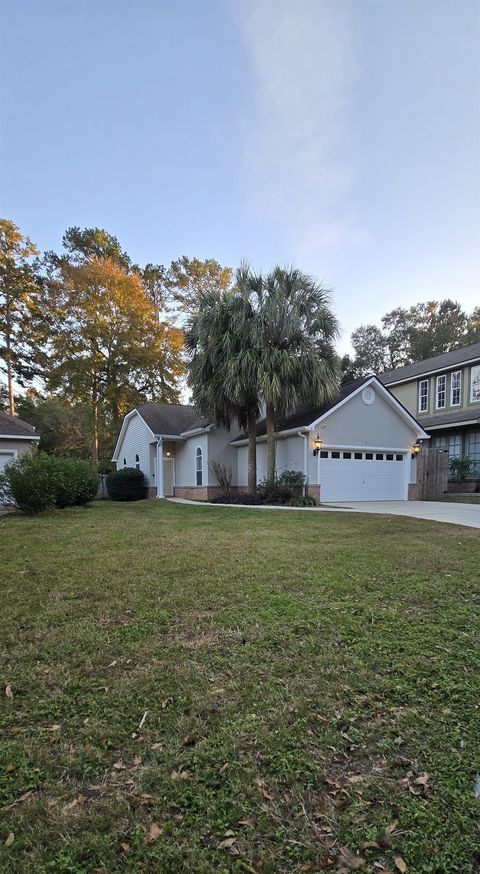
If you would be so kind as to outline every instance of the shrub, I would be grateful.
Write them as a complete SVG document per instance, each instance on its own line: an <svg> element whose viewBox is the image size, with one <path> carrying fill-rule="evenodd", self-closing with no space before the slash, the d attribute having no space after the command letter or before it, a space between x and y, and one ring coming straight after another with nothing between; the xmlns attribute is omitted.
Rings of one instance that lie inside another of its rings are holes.
<svg viewBox="0 0 480 874"><path fill-rule="evenodd" d="M449 470L451 478L455 481L462 482L466 479L474 463L472 459L467 457L463 458L451 458L449 461Z"/></svg>
<svg viewBox="0 0 480 874"><path fill-rule="evenodd" d="M108 475L106 483L108 495L113 501L132 501L139 500L145 497L145 478L143 472L135 468L124 468L113 472Z"/></svg>
<svg viewBox="0 0 480 874"><path fill-rule="evenodd" d="M286 470L275 480L273 487L268 488L265 480L259 484L258 489L259 494L263 497L266 503L277 504L288 504L294 499L302 496L306 479L302 471Z"/></svg>
<svg viewBox="0 0 480 874"><path fill-rule="evenodd" d="M304 495L292 498L290 505L300 507L313 507L317 505L315 498L311 495Z"/></svg>
<svg viewBox="0 0 480 874"><path fill-rule="evenodd" d="M55 460L57 477L55 505L61 508L77 505L83 505L95 498L98 488L98 476L92 465L87 461L68 457L62 458L58 456Z"/></svg>
<svg viewBox="0 0 480 874"><path fill-rule="evenodd" d="M246 493L240 493L236 495L222 496L212 499L211 503L235 505L262 505L264 502L263 498L258 494Z"/></svg>
<svg viewBox="0 0 480 874"><path fill-rule="evenodd" d="M3 494L2 501L16 505L22 512L34 515L54 506L63 507L84 504L95 497L98 481L95 471L88 462L73 458L65 458L39 452L34 454L26 453L16 460L8 464L1 479L0 490Z"/></svg>
<svg viewBox="0 0 480 874"><path fill-rule="evenodd" d="M211 466L213 472L222 491L223 496L228 497L231 493L232 477L233 479L232 468L229 466L224 465L213 459Z"/></svg>

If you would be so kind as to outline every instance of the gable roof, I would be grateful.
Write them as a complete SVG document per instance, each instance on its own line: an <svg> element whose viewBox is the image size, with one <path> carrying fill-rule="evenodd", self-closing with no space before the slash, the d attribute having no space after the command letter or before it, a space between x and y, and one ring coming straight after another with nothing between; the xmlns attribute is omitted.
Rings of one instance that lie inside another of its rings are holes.
<svg viewBox="0 0 480 874"><path fill-rule="evenodd" d="M378 378L384 385L390 385L424 375L437 371L449 369L456 366L462 365L480 358L480 341L468 346L457 348L445 353L389 371L379 375Z"/></svg>
<svg viewBox="0 0 480 874"><path fill-rule="evenodd" d="M157 404L158 403L146 403L135 408L137 412L143 419L154 435L179 435L188 429L200 419L198 410L194 407L189 405Z"/></svg>
<svg viewBox="0 0 480 874"><path fill-rule="evenodd" d="M26 438L34 440L39 440L40 436L35 433L35 428L28 423L16 417L0 411L0 437L17 437Z"/></svg>
<svg viewBox="0 0 480 874"><path fill-rule="evenodd" d="M331 412L344 404L351 396L355 394L366 384L374 383L386 399L420 436L429 437L416 420L385 386L381 384L376 376L366 376L341 385L337 398L333 401L319 407L304 405L298 406L291 415L286 417L277 415L275 419L275 429L277 434L284 432L292 432L314 427L317 423ZM257 426L257 437L265 437L267 430L266 419L262 419ZM236 438L232 443L246 440L248 436L245 432Z"/></svg>

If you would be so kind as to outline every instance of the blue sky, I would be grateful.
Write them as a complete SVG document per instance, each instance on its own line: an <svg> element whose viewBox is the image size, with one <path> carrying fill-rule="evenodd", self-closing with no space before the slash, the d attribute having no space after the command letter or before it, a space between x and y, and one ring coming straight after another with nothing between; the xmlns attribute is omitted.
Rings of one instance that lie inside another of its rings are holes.
<svg viewBox="0 0 480 874"><path fill-rule="evenodd" d="M298 264L334 289L334 305L343 327L342 350L347 350L350 332L361 323L374 321L394 306L451 296L471 310L480 300L480 6L476 1L366 0L328 2L295 0L134 0L2 0L1 210L43 249L59 249L64 228L72 225L104 227L116 235L135 261L168 263L180 255L211 257L235 267L242 258L265 270L277 262Z"/></svg>

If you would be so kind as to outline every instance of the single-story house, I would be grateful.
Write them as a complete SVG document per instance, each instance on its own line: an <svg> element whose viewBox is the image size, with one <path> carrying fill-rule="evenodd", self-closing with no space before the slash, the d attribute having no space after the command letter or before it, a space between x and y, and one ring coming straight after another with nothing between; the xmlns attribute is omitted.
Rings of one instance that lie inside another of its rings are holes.
<svg viewBox="0 0 480 874"><path fill-rule="evenodd" d="M31 425L21 420L16 417L0 411L0 473L2 472L6 464L36 446L41 437L35 433L35 428Z"/></svg>
<svg viewBox="0 0 480 874"><path fill-rule="evenodd" d="M342 385L338 400L318 408L301 406L291 415L276 421L276 467L278 475L285 470L301 470L307 478L308 490L318 501L407 500L416 479L415 444L429 437L416 420L374 375ZM233 490L247 491L247 435L236 435L216 426L191 406L148 403L135 408L125 416L112 459L117 468L138 467L145 475L150 497L176 496L207 501L221 492L212 469L213 460L231 466ZM257 451L257 476L259 482L266 476L266 420L258 422Z"/></svg>

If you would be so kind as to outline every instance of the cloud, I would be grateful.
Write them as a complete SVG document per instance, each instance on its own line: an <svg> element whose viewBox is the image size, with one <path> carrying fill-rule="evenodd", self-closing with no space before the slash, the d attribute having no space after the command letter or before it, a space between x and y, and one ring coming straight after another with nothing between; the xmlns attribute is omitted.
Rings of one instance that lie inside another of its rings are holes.
<svg viewBox="0 0 480 874"><path fill-rule="evenodd" d="M246 191L249 206L255 217L282 226L287 244L296 256L342 245L346 242L357 245L362 243L365 235L351 211L349 196L355 172L348 150L351 97L357 74L350 5L318 0L252 0L229 5L245 44L253 82L254 96L242 126Z"/></svg>

